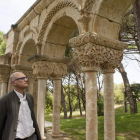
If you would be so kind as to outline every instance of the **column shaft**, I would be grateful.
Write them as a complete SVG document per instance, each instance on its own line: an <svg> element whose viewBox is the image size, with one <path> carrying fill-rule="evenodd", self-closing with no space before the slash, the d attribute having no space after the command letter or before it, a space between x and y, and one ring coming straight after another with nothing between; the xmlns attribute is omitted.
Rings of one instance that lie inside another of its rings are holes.
<svg viewBox="0 0 140 140"><path fill-rule="evenodd" d="M114 108L114 86L113 77L113 73L107 73L105 74L104 75L104 140L115 140L115 123Z"/></svg>
<svg viewBox="0 0 140 140"><path fill-rule="evenodd" d="M28 91L31 95L32 94L33 97L33 91L34 85L33 87L34 84L30 82L28 87Z"/></svg>
<svg viewBox="0 0 140 140"><path fill-rule="evenodd" d="M7 82L3 82L1 85L1 96L2 96L7 93L7 85L8 87Z"/></svg>
<svg viewBox="0 0 140 140"><path fill-rule="evenodd" d="M52 121L53 125L52 132L52 137L60 137L60 106L61 92L61 80L59 79L54 79L53 84L54 82L54 86L53 101L53 116Z"/></svg>
<svg viewBox="0 0 140 140"><path fill-rule="evenodd" d="M98 123L97 106L97 85L96 76L96 72L86 72L85 75L86 85L85 89L86 87L86 140L98 140Z"/></svg>
<svg viewBox="0 0 140 140"><path fill-rule="evenodd" d="M38 79L38 97L37 112L37 120L40 131L41 137L41 139L45 139L44 132L45 119L44 114L45 116L45 100L46 86L46 80L44 79Z"/></svg>

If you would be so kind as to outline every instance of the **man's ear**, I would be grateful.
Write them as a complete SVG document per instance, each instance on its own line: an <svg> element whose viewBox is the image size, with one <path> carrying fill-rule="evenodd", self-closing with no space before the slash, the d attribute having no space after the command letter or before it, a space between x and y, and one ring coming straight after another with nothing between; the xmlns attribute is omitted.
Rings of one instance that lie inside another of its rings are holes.
<svg viewBox="0 0 140 140"><path fill-rule="evenodd" d="M11 85L14 86L16 84L15 81L12 81Z"/></svg>

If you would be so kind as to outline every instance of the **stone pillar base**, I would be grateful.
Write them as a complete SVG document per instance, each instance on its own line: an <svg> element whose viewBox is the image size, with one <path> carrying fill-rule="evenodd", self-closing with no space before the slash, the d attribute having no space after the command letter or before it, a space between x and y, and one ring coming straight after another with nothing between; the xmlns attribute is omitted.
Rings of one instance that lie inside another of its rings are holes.
<svg viewBox="0 0 140 140"><path fill-rule="evenodd" d="M52 134L50 135L54 138L58 138L62 136L60 135L58 135Z"/></svg>
<svg viewBox="0 0 140 140"><path fill-rule="evenodd" d="M45 135L42 139L41 137L41 140L46 140L46 139Z"/></svg>

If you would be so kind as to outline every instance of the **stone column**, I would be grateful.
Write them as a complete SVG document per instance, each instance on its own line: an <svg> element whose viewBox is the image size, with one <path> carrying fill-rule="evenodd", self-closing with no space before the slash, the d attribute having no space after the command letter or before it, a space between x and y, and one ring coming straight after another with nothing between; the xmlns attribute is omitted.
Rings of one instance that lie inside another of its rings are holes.
<svg viewBox="0 0 140 140"><path fill-rule="evenodd" d="M51 70L49 72L49 70L45 61L36 61L38 62L34 62L32 67L33 69L33 74L37 76L38 82L38 93L37 97L38 95L37 100L37 120L40 131L41 137L42 140L46 140L46 137L44 135L45 119L45 102L46 86L46 80L48 79L48 75Z"/></svg>
<svg viewBox="0 0 140 140"><path fill-rule="evenodd" d="M105 75L103 75L104 87L104 140L115 140L115 121L114 106L114 84L113 75L115 71L113 70L106 71L108 70L104 71L101 72Z"/></svg>
<svg viewBox="0 0 140 140"><path fill-rule="evenodd" d="M1 87L1 96L2 96L7 93L7 91L8 83L6 82L2 82Z"/></svg>
<svg viewBox="0 0 140 140"><path fill-rule="evenodd" d="M29 76L29 82L28 91L31 95L32 94L33 97L34 89L34 84L35 80L32 75L33 75L33 74Z"/></svg>
<svg viewBox="0 0 140 140"><path fill-rule="evenodd" d="M88 72L86 69L85 74L85 78L86 86L85 84L86 98L86 140L98 140L98 122L97 105L97 87L96 74L98 70L99 69L90 69Z"/></svg>
<svg viewBox="0 0 140 140"><path fill-rule="evenodd" d="M38 101L37 106L37 119L38 125L40 130L41 138L42 139L46 140L46 137L44 135L45 119L44 117L45 113L45 100L46 86L46 79L43 79L39 78L38 81L38 96L37 103Z"/></svg>
<svg viewBox="0 0 140 140"><path fill-rule="evenodd" d="M52 137L60 137L60 108L61 94L61 78L59 79L53 79L54 90L53 93L53 112L52 125L53 123L52 132Z"/></svg>
<svg viewBox="0 0 140 140"><path fill-rule="evenodd" d="M1 96L2 96L7 93L8 89L7 91L8 86L8 82L10 75L10 69L11 69L10 65L0 65L0 73L1 87Z"/></svg>
<svg viewBox="0 0 140 140"><path fill-rule="evenodd" d="M66 64L60 63L52 63L53 69L52 74L50 75L53 80L54 89L53 94L53 116L52 121L53 119L52 123L53 121L52 133L52 137L60 137L60 109L61 93L61 81L63 76L67 74L67 68Z"/></svg>

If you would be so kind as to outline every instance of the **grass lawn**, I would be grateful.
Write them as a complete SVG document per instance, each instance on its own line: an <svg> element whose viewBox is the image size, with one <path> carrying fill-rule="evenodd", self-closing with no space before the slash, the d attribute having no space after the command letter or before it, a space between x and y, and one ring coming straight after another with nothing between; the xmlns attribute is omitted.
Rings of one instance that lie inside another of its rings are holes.
<svg viewBox="0 0 140 140"><path fill-rule="evenodd" d="M116 135L116 140L140 140L140 107L140 103L138 103L138 111L139 113L136 114L124 113L124 107L119 108L115 110ZM62 131L67 133L71 135L74 140L85 140L86 138L86 120L84 116L82 117L81 117L76 113L74 114L73 115L73 119L63 119L63 117L61 114L61 127L60 125L61 131ZM103 116L99 116L98 119L98 139L100 140L104 140L104 118ZM46 115L46 120L51 122L52 120L52 116L50 115Z"/></svg>

